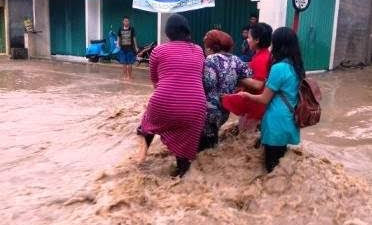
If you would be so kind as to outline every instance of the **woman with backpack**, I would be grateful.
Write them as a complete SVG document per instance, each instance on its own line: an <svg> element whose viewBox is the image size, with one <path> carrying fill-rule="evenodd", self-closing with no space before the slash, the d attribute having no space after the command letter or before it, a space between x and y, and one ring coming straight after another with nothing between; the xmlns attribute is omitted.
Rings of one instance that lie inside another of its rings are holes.
<svg viewBox="0 0 372 225"><path fill-rule="evenodd" d="M240 96L268 105L261 124L261 140L265 150L265 166L269 174L279 162L280 158L284 156L287 150L287 145L290 144L296 145L300 143L300 131L295 120L294 115L284 101L284 97L292 107L296 106L298 102L299 86L300 82L305 78L305 72L304 68L298 40L296 33L290 28L283 27L278 29L273 33L272 40L272 46L273 64L270 71L269 77L264 90L262 94L256 95L245 92L239 92Z"/></svg>

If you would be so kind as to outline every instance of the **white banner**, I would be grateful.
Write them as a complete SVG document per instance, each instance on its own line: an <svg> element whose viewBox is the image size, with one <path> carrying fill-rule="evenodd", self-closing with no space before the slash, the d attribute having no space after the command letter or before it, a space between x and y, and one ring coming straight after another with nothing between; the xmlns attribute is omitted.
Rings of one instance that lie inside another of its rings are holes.
<svg viewBox="0 0 372 225"><path fill-rule="evenodd" d="M214 7L215 5L215 0L133 0L133 8L141 9L142 10L154 12L171 13L181 12L186 11L198 9L208 7Z"/></svg>

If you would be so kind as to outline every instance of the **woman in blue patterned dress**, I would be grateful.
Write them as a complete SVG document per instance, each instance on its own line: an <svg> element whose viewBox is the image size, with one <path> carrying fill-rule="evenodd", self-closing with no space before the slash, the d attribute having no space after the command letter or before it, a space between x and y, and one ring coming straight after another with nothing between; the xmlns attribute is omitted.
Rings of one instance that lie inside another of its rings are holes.
<svg viewBox="0 0 372 225"><path fill-rule="evenodd" d="M252 74L246 63L242 62L238 57L230 53L234 44L231 36L224 32L217 30L211 30L205 35L204 40L205 51L207 56L204 67L203 84L207 99L207 116L203 133L200 142L199 151L214 147L218 142L218 134L219 128L229 119L229 112L223 108L220 99L221 96L225 94L232 94L241 82L244 86L244 81Z"/></svg>

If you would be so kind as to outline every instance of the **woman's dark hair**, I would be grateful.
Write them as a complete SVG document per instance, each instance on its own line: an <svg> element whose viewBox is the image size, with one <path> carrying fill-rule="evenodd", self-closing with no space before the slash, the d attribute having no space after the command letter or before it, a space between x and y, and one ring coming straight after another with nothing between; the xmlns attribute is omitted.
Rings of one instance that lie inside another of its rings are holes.
<svg viewBox="0 0 372 225"><path fill-rule="evenodd" d="M265 23L259 23L251 26L250 31L251 35L255 40L259 40L257 46L262 49L263 48L268 48L271 44L272 34L273 30L272 30L271 26Z"/></svg>
<svg viewBox="0 0 372 225"><path fill-rule="evenodd" d="M254 13L250 15L250 18L254 18L258 19L258 14L256 13Z"/></svg>
<svg viewBox="0 0 372 225"><path fill-rule="evenodd" d="M242 33L244 31L249 31L250 30L250 26L245 26L241 29Z"/></svg>
<svg viewBox="0 0 372 225"><path fill-rule="evenodd" d="M292 63L297 74L301 80L305 78L305 71L301 54L298 38L295 32L291 29L287 27L281 27L274 31L272 38L272 53L274 61L274 64L287 59Z"/></svg>
<svg viewBox="0 0 372 225"><path fill-rule="evenodd" d="M168 19L165 28L165 32L168 38L172 41L191 41L191 30L188 22L186 18L183 16L179 14L172 14Z"/></svg>

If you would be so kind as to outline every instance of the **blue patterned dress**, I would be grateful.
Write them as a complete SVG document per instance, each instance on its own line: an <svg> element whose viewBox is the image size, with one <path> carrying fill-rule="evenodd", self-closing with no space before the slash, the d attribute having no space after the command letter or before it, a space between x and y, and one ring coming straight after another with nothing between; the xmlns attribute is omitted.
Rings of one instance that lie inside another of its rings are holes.
<svg viewBox="0 0 372 225"><path fill-rule="evenodd" d="M252 72L246 63L240 60L237 56L225 53L225 54L218 53L216 54L210 55L206 58L204 68L203 84L207 99L207 117L201 141L200 150L214 146L218 141L218 129L229 119L229 112L223 109L220 99L221 95L226 94L232 94L236 89L240 80L251 76Z"/></svg>

